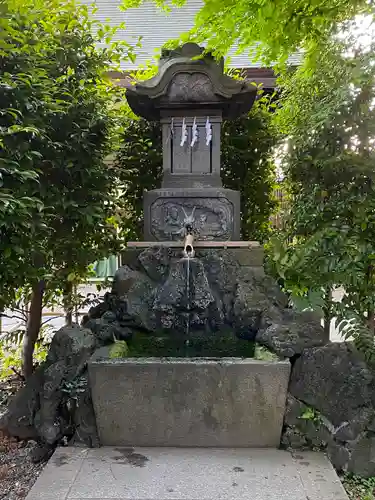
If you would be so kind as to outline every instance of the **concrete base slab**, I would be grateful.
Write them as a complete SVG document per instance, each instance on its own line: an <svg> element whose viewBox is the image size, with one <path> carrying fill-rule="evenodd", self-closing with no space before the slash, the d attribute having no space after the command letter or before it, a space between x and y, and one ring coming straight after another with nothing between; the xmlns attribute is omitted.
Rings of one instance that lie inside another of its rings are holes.
<svg viewBox="0 0 375 500"><path fill-rule="evenodd" d="M87 450L76 448L58 448L25 500L349 500L340 481L327 458L322 453L306 452L292 454L286 451L266 449L140 448L103 448Z"/></svg>

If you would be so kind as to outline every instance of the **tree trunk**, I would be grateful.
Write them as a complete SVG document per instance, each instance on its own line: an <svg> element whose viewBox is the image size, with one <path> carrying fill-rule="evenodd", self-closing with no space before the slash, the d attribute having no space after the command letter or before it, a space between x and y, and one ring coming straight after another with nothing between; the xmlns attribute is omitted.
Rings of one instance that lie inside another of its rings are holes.
<svg viewBox="0 0 375 500"><path fill-rule="evenodd" d="M22 355L23 373L26 380L33 374L33 356L35 345L39 335L41 325L43 302L43 298L45 287L45 283L43 279L33 285L31 297L30 307L24 340L23 343Z"/></svg>
<svg viewBox="0 0 375 500"><path fill-rule="evenodd" d="M375 313L374 308L369 306L367 310L367 324L373 338L375 339ZM370 295L373 289L372 285L374 276L373 278L374 269L372 264L371 263L368 267L366 275L366 279L367 291L368 289L367 295Z"/></svg>
<svg viewBox="0 0 375 500"><path fill-rule="evenodd" d="M367 320L368 326L374 340L375 340L375 314L374 310L369 308L368 313Z"/></svg>
<svg viewBox="0 0 375 500"><path fill-rule="evenodd" d="M72 326L73 322L73 309L72 302L73 286L71 282L66 282L64 286L64 297L63 299L65 315L65 325L68 326Z"/></svg>
<svg viewBox="0 0 375 500"><path fill-rule="evenodd" d="M332 317L332 291L331 287L326 287L324 294L323 317L323 324L325 336L325 338L328 342L330 338L330 328Z"/></svg>
<svg viewBox="0 0 375 500"><path fill-rule="evenodd" d="M65 311L65 326L72 326L73 322L73 314L71 309Z"/></svg>

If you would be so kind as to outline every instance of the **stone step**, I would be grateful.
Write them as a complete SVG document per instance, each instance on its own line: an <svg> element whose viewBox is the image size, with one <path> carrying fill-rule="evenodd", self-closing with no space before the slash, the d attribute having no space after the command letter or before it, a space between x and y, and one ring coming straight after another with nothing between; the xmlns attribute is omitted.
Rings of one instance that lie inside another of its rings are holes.
<svg viewBox="0 0 375 500"><path fill-rule="evenodd" d="M87 449L69 447L57 449L31 491L25 500L349 500L338 477L325 455L321 453L309 452L292 453L275 449L171 448L111 448Z"/></svg>

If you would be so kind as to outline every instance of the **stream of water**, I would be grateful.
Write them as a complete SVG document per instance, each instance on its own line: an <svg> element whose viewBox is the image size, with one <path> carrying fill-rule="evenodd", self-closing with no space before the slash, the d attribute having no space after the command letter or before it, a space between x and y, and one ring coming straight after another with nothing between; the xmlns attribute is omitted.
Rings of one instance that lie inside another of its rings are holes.
<svg viewBox="0 0 375 500"><path fill-rule="evenodd" d="M185 356L188 357L189 346L190 342L190 256L191 255L187 254L186 259L186 266L187 264L186 273L186 283L187 305L187 313L186 326L185 337L186 335L185 342Z"/></svg>

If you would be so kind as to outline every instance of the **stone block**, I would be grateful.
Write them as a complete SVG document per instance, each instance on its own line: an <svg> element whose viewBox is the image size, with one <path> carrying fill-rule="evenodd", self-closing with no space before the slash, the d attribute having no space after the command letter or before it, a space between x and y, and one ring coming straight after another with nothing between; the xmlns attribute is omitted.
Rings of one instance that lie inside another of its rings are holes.
<svg viewBox="0 0 375 500"><path fill-rule="evenodd" d="M256 447L278 447L280 440L290 368L289 362L268 362L237 358L208 359L172 358L140 358L114 359L102 358L94 354L89 363L89 376L101 445L136 446Z"/></svg>
<svg viewBox="0 0 375 500"><path fill-rule="evenodd" d="M208 188L204 189L196 188L163 188L165 189L152 190L144 193L144 240L149 241L183 241L186 225L189 224L194 232L200 240L216 240L223 241L240 239L240 192L222 188Z"/></svg>
<svg viewBox="0 0 375 500"><path fill-rule="evenodd" d="M371 435L367 435L369 436L364 436L355 443L351 449L351 453L350 460L348 466L348 471L354 474L364 477L371 477L375 476L375 436Z"/></svg>
<svg viewBox="0 0 375 500"><path fill-rule="evenodd" d="M257 267L263 267L264 255L264 249L262 245L258 247L250 248L232 248L231 251L238 262L240 266Z"/></svg>
<svg viewBox="0 0 375 500"><path fill-rule="evenodd" d="M142 248L133 248L129 247L131 248L126 248L121 254L121 266L128 266L132 268L133 268L134 264L137 263L138 256L141 254L144 249Z"/></svg>
<svg viewBox="0 0 375 500"><path fill-rule="evenodd" d="M335 442L331 442L327 448L327 453L330 460L333 465L337 471L342 472L346 472L348 469L348 465L350 458L350 453L348 449L343 445Z"/></svg>

